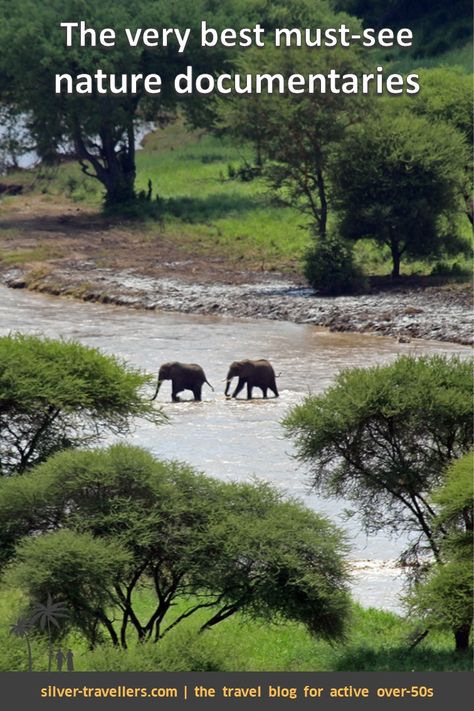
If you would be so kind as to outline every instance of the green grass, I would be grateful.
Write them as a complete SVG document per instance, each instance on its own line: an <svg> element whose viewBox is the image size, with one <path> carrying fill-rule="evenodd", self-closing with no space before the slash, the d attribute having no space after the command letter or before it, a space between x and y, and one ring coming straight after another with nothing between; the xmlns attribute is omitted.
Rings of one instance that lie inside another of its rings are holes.
<svg viewBox="0 0 474 711"><path fill-rule="evenodd" d="M247 182L229 178L229 167L238 168L253 159L251 148L200 132L189 130L179 121L145 137L145 148L137 152L137 190L148 190L148 180L152 181L153 197L159 196L160 235L185 245L188 253L202 257L223 257L238 269L241 262L246 266L269 271L301 272L302 258L311 241L307 226L307 218L295 209L275 204L262 178ZM47 168L12 176L12 180L30 185L47 200L63 196L99 209L102 201L102 191L99 183L83 175L76 163L70 162L53 169ZM391 269L390 253L369 240L361 240L355 247L356 260L367 274L378 276L389 274ZM402 274L429 275L434 264L418 260L402 263ZM156 234L157 217L144 206L141 229L151 237ZM9 263L36 260L40 255L20 254L12 252L0 256ZM473 263L461 255L446 261L447 268L457 261L459 270L470 273ZM466 217L463 229L468 240L471 233Z"/></svg>
<svg viewBox="0 0 474 711"><path fill-rule="evenodd" d="M92 652L77 634L70 634L61 643L62 649L70 647L75 652L75 669L85 671L350 671L364 670L371 671L468 671L472 669L471 655L460 655L453 652L453 635L432 632L415 650L409 651L411 626L398 615L374 609L364 609L355 604L346 641L336 644L332 644L312 638L302 626L292 623L271 624L263 621L256 622L237 615L200 635L196 632L202 618L194 617L176 628L158 644L137 644L130 632L129 650L114 649L110 643L103 643ZM24 600L19 592L3 589L0 593L0 671L19 671L27 669L26 642L9 634L9 625L16 620ZM44 637L32 635L34 670L47 669L47 642ZM140 595L136 605L139 614L149 611L151 599L145 590Z"/></svg>
<svg viewBox="0 0 474 711"><path fill-rule="evenodd" d="M19 250L8 252L0 250L0 263L11 264L21 264L38 261L44 261L61 258L64 254L58 249L48 246L39 245L32 250Z"/></svg>
<svg viewBox="0 0 474 711"><path fill-rule="evenodd" d="M146 189L148 179L152 180L154 191L163 199L166 230L177 238L184 232L187 238L204 252L208 250L220 250L231 258L237 259L251 256L266 269L291 260L300 260L309 242L308 234L302 227L306 219L295 209L274 206L262 179L245 182L227 177L229 165L235 168L253 160L250 148L240 148L228 141L210 136L192 134L191 141L184 128L181 133L175 128L173 133L178 146L164 151L147 148L137 154L137 189Z"/></svg>

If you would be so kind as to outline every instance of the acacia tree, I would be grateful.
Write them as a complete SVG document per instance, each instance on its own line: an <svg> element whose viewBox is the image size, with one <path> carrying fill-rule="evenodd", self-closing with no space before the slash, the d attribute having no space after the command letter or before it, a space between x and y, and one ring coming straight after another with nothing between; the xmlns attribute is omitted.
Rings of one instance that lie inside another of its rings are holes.
<svg viewBox="0 0 474 711"><path fill-rule="evenodd" d="M443 562L443 539L447 532L446 528L438 523L436 507L430 496L443 480L447 466L472 448L472 363L457 357L432 356L419 358L401 357L392 365L344 370L337 376L335 384L321 396L310 396L300 405L293 408L284 423L289 435L295 439L298 458L310 465L312 486L324 495L345 497L355 504L367 534L373 534L383 529L409 534L410 544L401 559L413 565L415 573L423 573L427 561L434 559L440 566Z"/></svg>
<svg viewBox="0 0 474 711"><path fill-rule="evenodd" d="M463 242L457 236L466 186L464 167L467 156L467 147L462 135L447 124L432 122L405 112L395 115L387 109L380 114L350 129L338 146L332 162L331 175L336 207L339 212L341 235L354 240L370 237L389 247L392 258L392 277L399 277L402 256L431 256L443 250L458 251Z"/></svg>
<svg viewBox="0 0 474 711"><path fill-rule="evenodd" d="M149 400L141 392L142 387L150 381L151 377L111 356L106 355L95 349L73 342L58 341L22 334L0 337L0 476L22 473L62 449L93 443L105 432L123 434L129 431L133 417L142 416L157 424L164 420L161 411L154 410Z"/></svg>
<svg viewBox="0 0 474 711"><path fill-rule="evenodd" d="M197 612L207 612L200 630L212 627L239 611L271 620L291 619L303 623L312 633L332 640L342 636L348 611L347 572L341 554L345 547L340 533L330 522L293 501L286 501L269 485L225 484L196 473L186 465L156 460L140 448L116 445L104 450L62 452L23 477L0 481L0 546L2 563L9 561L7 580L22 587L33 600L43 599L46 591L67 603L70 614L64 624L79 628L93 646L105 632L115 645L127 646L131 629L140 641L159 641L165 634ZM149 613L139 612L135 594L146 586L152 604ZM189 601L179 614L171 614L178 599Z"/></svg>

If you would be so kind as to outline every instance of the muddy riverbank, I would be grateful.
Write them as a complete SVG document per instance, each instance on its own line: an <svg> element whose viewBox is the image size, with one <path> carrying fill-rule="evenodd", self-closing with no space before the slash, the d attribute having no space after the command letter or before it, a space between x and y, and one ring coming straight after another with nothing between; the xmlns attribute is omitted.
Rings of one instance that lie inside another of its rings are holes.
<svg viewBox="0 0 474 711"><path fill-rule="evenodd" d="M418 288L401 287L359 296L333 297L321 297L287 277L263 273L258 281L254 276L247 282L232 283L201 281L198 273L193 281L172 277L172 271L164 275L148 275L136 269L98 268L95 262L82 260L50 266L46 270L17 267L5 270L0 276L0 282L11 288L25 288L54 295L74 297L86 301L128 306L139 309L222 315L249 318L261 318L327 327L332 331L371 333L395 337L403 342L418 338L472 345L474 341L471 286L453 286Z"/></svg>

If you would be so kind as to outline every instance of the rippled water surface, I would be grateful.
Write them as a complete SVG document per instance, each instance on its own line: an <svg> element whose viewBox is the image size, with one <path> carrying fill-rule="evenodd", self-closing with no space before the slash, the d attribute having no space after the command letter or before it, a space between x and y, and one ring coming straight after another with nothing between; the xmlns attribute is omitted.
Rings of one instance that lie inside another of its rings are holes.
<svg viewBox="0 0 474 711"><path fill-rule="evenodd" d="M291 442L285 438L280 423L288 408L297 403L309 392L320 393L328 386L341 368L391 362L399 353L469 353L465 347L438 342L418 341L401 345L393 339L357 334L331 333L314 327L283 322L239 320L168 313L134 311L130 309L73 302L0 287L0 332L21 331L75 339L126 359L150 372L156 372L161 362L176 360L201 363L216 392L204 386L202 403L186 402L170 403L170 383L164 383L156 403L163 407L170 419L170 424L157 428L140 421L130 440L151 450L160 457L182 459L210 475L226 480L248 480L255 477L271 481L289 494L300 497L310 508L328 515L348 532L354 564L354 595L365 604L397 609L401 576L392 563L403 547L403 539L391 539L384 535L366 538L357 519L346 520L342 514L349 504L339 500L324 500L308 492L308 475L293 459ZM241 358L269 358L280 375L278 382L281 398L267 401L224 400L224 379L229 362ZM184 392L182 398L191 397L191 393Z"/></svg>

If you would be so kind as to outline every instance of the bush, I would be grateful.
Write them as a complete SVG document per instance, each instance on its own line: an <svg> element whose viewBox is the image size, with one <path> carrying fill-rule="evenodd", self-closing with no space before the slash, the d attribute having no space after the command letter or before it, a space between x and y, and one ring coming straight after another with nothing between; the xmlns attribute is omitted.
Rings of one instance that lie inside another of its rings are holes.
<svg viewBox="0 0 474 711"><path fill-rule="evenodd" d="M467 264L463 264L457 261L450 264L445 261L438 261L433 267L431 271L432 276L464 277L468 277L470 275L471 271Z"/></svg>
<svg viewBox="0 0 474 711"><path fill-rule="evenodd" d="M332 236L323 240L319 240L308 251L305 256L304 273L311 286L320 293L326 295L348 294L365 290L367 284L360 270L354 263L352 247L339 238Z"/></svg>

